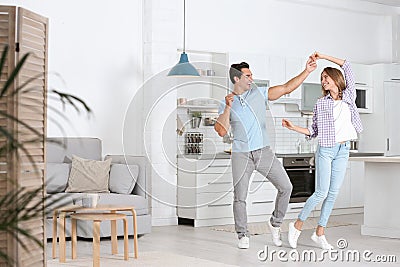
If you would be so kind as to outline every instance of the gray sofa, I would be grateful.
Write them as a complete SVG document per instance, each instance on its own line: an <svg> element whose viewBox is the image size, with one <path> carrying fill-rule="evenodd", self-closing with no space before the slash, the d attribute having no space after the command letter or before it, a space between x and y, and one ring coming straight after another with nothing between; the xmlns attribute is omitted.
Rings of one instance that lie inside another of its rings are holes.
<svg viewBox="0 0 400 267"><path fill-rule="evenodd" d="M151 211L150 198L148 194L150 187L150 171L148 162L146 158L141 156L107 155L104 160L111 158L111 163L109 183L110 189L110 193L99 193L98 205L130 205L134 206L137 214L137 228L139 236L151 232ZM82 199L87 193L73 192L64 192L67 187L69 173L73 155L86 159L90 159L99 161L103 160L102 151L102 143L100 139L96 138L79 137L73 138L48 138L46 144L46 191L49 196L48 203L50 203L56 199L60 199L58 205L82 204ZM92 228L92 223L85 221L78 221L77 230L77 236L90 239L93 235ZM46 228L47 238L52 238L52 211L55 206L46 205ZM106 222L101 224L100 233L102 237L110 237L110 224ZM127 212L129 236L133 234L133 230L132 226L133 222L131 214ZM123 236L122 222L118 222L117 227L118 235ZM66 226L66 234L70 237L70 221L67 217ZM131 181L130 188L127 188L126 181ZM128 167L136 172L124 171ZM132 193L126 193L133 188ZM138 177L130 178L135 175Z"/></svg>

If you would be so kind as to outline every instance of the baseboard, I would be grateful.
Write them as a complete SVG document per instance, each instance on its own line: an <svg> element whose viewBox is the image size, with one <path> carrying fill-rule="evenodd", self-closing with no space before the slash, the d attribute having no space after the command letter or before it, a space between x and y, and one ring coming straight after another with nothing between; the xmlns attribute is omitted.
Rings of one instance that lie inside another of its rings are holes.
<svg viewBox="0 0 400 267"><path fill-rule="evenodd" d="M331 215L342 215L353 214L364 213L364 207L354 207L350 208L343 208L333 209ZM314 213L315 217L320 216L321 212L321 210L315 210Z"/></svg>
<svg viewBox="0 0 400 267"><path fill-rule="evenodd" d="M152 221L152 226L165 226L174 225L178 225L178 217L160 218L154 218L153 216Z"/></svg>

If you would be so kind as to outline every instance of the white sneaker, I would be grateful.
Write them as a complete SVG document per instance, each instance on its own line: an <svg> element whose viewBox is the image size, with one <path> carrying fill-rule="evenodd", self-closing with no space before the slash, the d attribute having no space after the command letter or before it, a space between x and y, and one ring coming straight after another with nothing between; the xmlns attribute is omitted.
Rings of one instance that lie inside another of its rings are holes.
<svg viewBox="0 0 400 267"><path fill-rule="evenodd" d="M288 238L289 244L292 248L296 248L297 246L297 241L301 233L301 231L296 229L294 225L294 222L290 222L289 225Z"/></svg>
<svg viewBox="0 0 400 267"><path fill-rule="evenodd" d="M281 231L280 227L273 227L269 219L267 222L267 223L271 232L272 236L272 240L275 245L280 247L281 246L282 246L281 236L280 229Z"/></svg>
<svg viewBox="0 0 400 267"><path fill-rule="evenodd" d="M329 250L333 249L333 246L328 243L325 237L325 235L317 236L318 235L314 232L311 238L318 246L325 250Z"/></svg>
<svg viewBox="0 0 400 267"><path fill-rule="evenodd" d="M239 239L238 246L238 248L243 249L248 249L249 247L249 237L245 236L243 236L243 237Z"/></svg>

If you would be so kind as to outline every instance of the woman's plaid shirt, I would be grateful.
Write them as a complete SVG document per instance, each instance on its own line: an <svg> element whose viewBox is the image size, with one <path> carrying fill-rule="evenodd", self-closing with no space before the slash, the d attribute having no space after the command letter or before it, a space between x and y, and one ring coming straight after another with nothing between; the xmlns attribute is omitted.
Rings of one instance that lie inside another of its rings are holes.
<svg viewBox="0 0 400 267"><path fill-rule="evenodd" d="M327 95L318 99L314 107L313 112L313 120L312 124L308 129L310 132L310 137L312 138L318 136L318 142L320 146L327 147L331 147L335 145L335 133L333 111L334 101L330 94ZM351 112L351 116L352 124L357 132L360 133L363 129L359 113L355 104L356 94L354 75L349 62L346 60L342 67L344 74L346 82L346 87L343 91L343 102L347 103Z"/></svg>

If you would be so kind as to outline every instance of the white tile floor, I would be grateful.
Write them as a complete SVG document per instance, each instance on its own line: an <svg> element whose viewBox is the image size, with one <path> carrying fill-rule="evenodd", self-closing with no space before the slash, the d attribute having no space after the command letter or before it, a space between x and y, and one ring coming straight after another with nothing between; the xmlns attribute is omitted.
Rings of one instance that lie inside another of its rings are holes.
<svg viewBox="0 0 400 267"><path fill-rule="evenodd" d="M236 244L237 240L234 233L211 230L207 227L196 228L189 226L175 226L153 227L152 232L139 238L139 258L141 252L152 251L157 251L193 257L216 262L239 266L266 266L272 263L276 266L310 266L310 260L293 261L293 258L309 251L314 251L317 258L316 263L332 266L344 265L363 266L373 264L363 259L363 252L371 259L375 259L379 256L394 256L397 262L385 263L385 266L400 266L400 239L395 239L364 236L360 235L360 227L362 223L362 214L331 216L332 220L353 223L353 225L328 228L326 232L327 239L334 245L338 252L332 255L324 254L325 259L321 262L317 259L321 257L322 250L315 247L310 238L313 230L303 230L298 242L297 252L289 247L287 241L287 233L282 234L284 245L280 248L273 246L269 233L250 237L250 249L246 250L237 249ZM84 241L80 240L78 244L78 256L89 256L92 252L92 246L91 241ZM101 255L110 254L110 241L106 239L101 241ZM269 257L264 261L258 260L258 252L266 248L269 252ZM338 249L335 242L343 237L349 245L344 249ZM357 250L360 254L360 260L353 262L354 256L350 256L350 261L346 260L348 254ZM48 258L51 259L51 241L47 244ZM70 241L67 245L67 256L70 260ZM119 239L119 249L122 250L123 240ZM135 258L128 261L134 265ZM271 258L271 251L275 251L273 258ZM277 257L280 252L282 260ZM131 245L131 256L133 250ZM129 244L132 245L132 239Z"/></svg>

